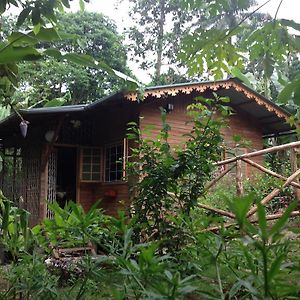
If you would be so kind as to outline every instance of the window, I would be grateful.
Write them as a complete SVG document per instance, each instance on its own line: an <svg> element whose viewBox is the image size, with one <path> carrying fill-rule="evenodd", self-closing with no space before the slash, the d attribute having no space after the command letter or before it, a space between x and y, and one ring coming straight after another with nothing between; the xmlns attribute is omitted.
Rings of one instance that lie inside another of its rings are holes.
<svg viewBox="0 0 300 300"><path fill-rule="evenodd" d="M81 153L82 153L81 165L82 163L81 171L81 180L84 181L101 181L101 149L93 148L83 148Z"/></svg>
<svg viewBox="0 0 300 300"><path fill-rule="evenodd" d="M105 147L105 181L109 182L122 180L124 175L124 144L120 142L120 143L110 145Z"/></svg>
<svg viewBox="0 0 300 300"><path fill-rule="evenodd" d="M109 182L122 181L125 175L125 166L124 168L125 157L127 157L127 141L125 138L124 140L113 144L109 144L102 148L88 148L86 147L81 149L80 172L80 180L83 182Z"/></svg>

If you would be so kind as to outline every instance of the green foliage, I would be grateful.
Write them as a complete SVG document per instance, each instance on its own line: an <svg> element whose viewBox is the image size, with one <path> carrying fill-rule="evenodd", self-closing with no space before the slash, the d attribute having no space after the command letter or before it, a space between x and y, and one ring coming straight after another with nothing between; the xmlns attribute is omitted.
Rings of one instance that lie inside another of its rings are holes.
<svg viewBox="0 0 300 300"><path fill-rule="evenodd" d="M131 50L133 59L138 63L142 69L148 70L153 67L155 70L152 75L152 84L157 85L165 83L181 82L186 76L181 76L177 68L182 65L175 59L179 50L180 42L181 38L194 26L195 19L201 18L201 12L197 9L190 11L183 9L181 0L153 0L149 1L141 0L130 0L130 16L134 21L134 25L126 31L130 41L129 49ZM172 65L174 65L166 70L166 66Z"/></svg>
<svg viewBox="0 0 300 300"><path fill-rule="evenodd" d="M17 261L22 253L27 253L32 248L33 244L33 238L31 229L29 227L29 213L22 209L15 207L11 206L11 202L4 197L1 192L0 205L0 247L4 247L5 250L9 252L12 257L13 261Z"/></svg>
<svg viewBox="0 0 300 300"><path fill-rule="evenodd" d="M108 228L106 228L109 222L109 217L104 215L101 210L96 208L98 204L97 202L86 214L83 209L83 208L70 201L63 209L55 202L49 205L49 207L52 211L54 215L53 219L45 219L42 225L38 225L33 228L34 232L39 239L39 243L43 245L46 251L49 250L49 242L54 247L58 246L66 248L80 246L86 246L89 241L96 241L99 245L108 233Z"/></svg>
<svg viewBox="0 0 300 300"><path fill-rule="evenodd" d="M107 17L101 14L85 12L78 12L74 13L69 13L58 16L58 27L59 33L64 39L50 41L38 46L46 48L55 48L61 52L83 54L89 55L102 64L103 69L96 66L92 60L89 65L84 63L79 56L69 56L67 61L58 53L57 57L52 58L47 57L34 63L25 62L19 65L20 83L20 87L14 101L24 103L24 93L28 99L26 104L30 106L34 104L37 99L46 101L54 98L61 97L66 93L70 94L70 99L66 100L68 104L74 104L90 102L94 101L109 93L121 89L124 83L122 79L116 77L105 65L115 69L125 74L130 75L130 71L126 65L127 58L125 48L122 44L122 38L117 32L115 24Z"/></svg>
<svg viewBox="0 0 300 300"><path fill-rule="evenodd" d="M167 247L174 248L178 247L184 240L180 235L172 219L179 213L190 214L191 209L197 204L197 199L203 194L205 182L209 180L214 169L213 163L219 159L222 148L221 147L222 138L220 134L220 129L223 123L220 119L216 118L216 109L213 105L214 101L210 99L200 99L203 101L189 106L189 114L194 126L191 134L185 137L187 141L182 148L173 149L168 141L169 133L171 129L167 123L167 114L162 108L162 129L157 139L142 139L139 130L134 125L130 130L128 137L135 139L137 146L133 151L132 162L128 165L132 177L141 179L134 186L132 191L133 199L133 213L141 227L139 233L141 239L150 239L163 240L169 236L173 235L173 243Z"/></svg>
<svg viewBox="0 0 300 300"><path fill-rule="evenodd" d="M89 67L96 71L100 70L125 82L131 82L137 88L136 81L125 75L119 70L115 70L99 59L82 53L66 53L59 51L59 47L54 48L44 47L48 42L56 42L66 37L58 31L57 27L59 23L57 16L57 12L63 12L64 8L69 6L69 1L62 0L56 1L32 1L26 2L19 0L14 1L6 0L1 2L0 12L2 18L2 15L10 5L24 8L16 22L16 24L0 43L0 69L1 73L0 80L0 96L1 104L5 106L9 103L11 103L11 99L19 83L19 62L28 61L33 61L48 57L78 64L82 66ZM28 27L26 33L18 31L16 27L20 26L27 21ZM84 0L80 0L81 4L84 3Z"/></svg>
<svg viewBox="0 0 300 300"><path fill-rule="evenodd" d="M0 291L0 299L53 299L126 299L238 299L298 299L300 292L298 282L300 274L299 270L299 238L287 239L287 226L290 213L295 209L296 203L292 203L280 219L268 225L265 218L266 212L261 205L258 210L258 225L251 224L246 218L247 209L254 201L253 194L241 199L230 199L230 204L237 218L240 228L223 229L217 234L203 231L212 218L199 213L197 208L191 210L189 218L185 213L176 217L176 226L184 229L185 235L189 237L185 246L178 249L170 256L161 252L159 241L141 244L135 242L134 230L138 224L133 220L129 222L121 212L118 218L110 218L111 222L108 224L107 239L93 239L100 244L106 244L107 255L94 258L87 256L73 262L67 269L56 262L50 266L45 263L45 257L40 250L29 253L22 252L15 263L7 266L1 271L2 279L8 283L8 288ZM69 227L70 239L77 241L77 237L87 235L85 227L91 229L91 223L96 224L97 231L103 230L102 223L90 221L96 217L94 208L89 217L83 217L79 207L74 204L63 209L54 208L60 217L65 215L67 226L60 226L59 230L54 226L48 226L48 234L57 234L64 228ZM39 241L40 232L33 230L34 240ZM75 236L71 230L73 224L76 229ZM172 240L173 236L169 234L168 239ZM10 217L18 219L14 214Z"/></svg>

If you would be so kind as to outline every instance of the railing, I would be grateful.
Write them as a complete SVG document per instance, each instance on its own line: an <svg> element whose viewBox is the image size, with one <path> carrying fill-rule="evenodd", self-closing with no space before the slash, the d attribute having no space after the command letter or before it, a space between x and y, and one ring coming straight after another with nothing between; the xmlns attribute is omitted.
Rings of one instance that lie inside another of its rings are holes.
<svg viewBox="0 0 300 300"><path fill-rule="evenodd" d="M283 183L281 187L276 187L266 196L259 202L265 206L275 197L279 195L282 189L288 186L292 186L294 191L295 199L300 200L300 184L298 178L300 174L300 168L298 168L297 159L297 152L300 145L300 141L286 144L248 153L217 162L216 166L222 167L226 166L217 177L207 184L206 189L207 191L212 187L234 168L236 168L235 176L237 195L242 197L244 193L242 174L243 176L242 167L243 162L271 176L282 179ZM289 149L290 154L291 170L292 174L288 177L279 174L251 160L250 158L261 156L265 154L281 151ZM225 217L235 220L235 216L233 212L228 211L212 207L211 206L199 203L199 207ZM253 205L247 213L247 217L250 222L254 223L258 221L257 217L255 215L257 211L257 205ZM276 213L278 214L267 215L266 220L274 220L280 218L283 213ZM235 221L224 223L223 227L229 227L237 224ZM292 212L291 216L300 216L300 211L297 210ZM208 231L215 231L220 228L216 226L207 228Z"/></svg>

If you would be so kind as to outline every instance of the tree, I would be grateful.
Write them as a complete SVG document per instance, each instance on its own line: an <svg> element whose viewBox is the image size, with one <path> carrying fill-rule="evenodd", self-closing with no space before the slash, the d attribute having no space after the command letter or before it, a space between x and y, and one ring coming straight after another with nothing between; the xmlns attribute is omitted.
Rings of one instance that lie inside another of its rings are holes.
<svg viewBox="0 0 300 300"><path fill-rule="evenodd" d="M62 97L68 92L70 96L68 102L73 104L90 102L100 98L104 95L113 91L118 90L123 86L123 82L115 77L100 70L86 66L79 66L75 63L58 60L46 57L36 62L27 62L20 64L20 78L21 76L20 89L21 93L16 94L16 102L24 101L24 93L27 94L27 104L31 105L38 100L49 100ZM113 22L102 14L85 12L76 12L78 13L63 14L58 17L58 29L71 37L63 40L51 43L44 43L39 47L48 48L54 47L63 52L85 53L117 70L126 74L130 75L130 71L126 65L127 60L125 47L122 44L122 37L117 34L116 28Z"/></svg>
<svg viewBox="0 0 300 300"><path fill-rule="evenodd" d="M0 3L0 16L2 17L5 11L12 6L21 8L22 10L18 17L14 31L9 34L7 38L1 40L0 45L0 101L3 106L11 105L11 98L18 84L18 64L23 61L36 60L46 56L61 60L72 62L96 69L100 69L119 78L123 78L124 82L132 83L131 88L136 87L136 82L120 72L113 69L103 62L99 61L88 55L80 53L65 53L61 52L56 48L39 48L39 44L47 42L60 41L63 35L58 33L57 26L57 15L67 7L70 7L70 0L58 0L54 1L38 0L27 1L21 0L2 0ZM30 23L30 25L25 33L17 30L27 19ZM79 0L82 10L85 3L90 0Z"/></svg>
<svg viewBox="0 0 300 300"><path fill-rule="evenodd" d="M127 33L131 42L129 47L132 51L136 61L139 62L142 69L147 69L154 67L155 71L152 77L154 85L160 83L161 79L163 65L169 65L173 64L179 66L181 65L176 62L176 54L179 50L179 40L189 29L197 15L197 11L188 11L183 9L180 0L153 0L149 1L141 0L130 0L131 6L130 16L135 22L134 26L128 29Z"/></svg>
<svg viewBox="0 0 300 300"><path fill-rule="evenodd" d="M299 36L288 33L291 28L300 32L300 25L292 20L280 19L277 18L278 12L283 1L280 1L274 18L269 18L263 19L254 27L249 20L256 16L257 11L269 1L267 1L259 7L250 12L249 11L252 1L237 0L235 1L230 1L231 5L235 2L237 11L241 10L245 12L240 20L232 25L229 21L228 26L220 27L217 22L204 30L200 27L192 32L182 40L182 46L180 56L182 63L187 64L189 75L194 75L206 73L213 75L216 80L232 74L245 79L243 74L246 70L254 72L257 79L263 83L261 91L269 98L272 85L273 76L277 77L277 82L284 87L277 98L277 102L286 103L295 103L295 107L299 116L300 90L300 75L295 76L293 80L289 83L287 70L289 67L289 61L294 58L298 58L300 51ZM188 0L182 0L186 8L191 10L198 6L202 6L204 2L208 2L208 8L207 12L212 18L222 12L228 1L222 0L215 2L208 1ZM295 123L294 116L289 122Z"/></svg>
<svg viewBox="0 0 300 300"><path fill-rule="evenodd" d="M183 0L160 0L158 1L130 0L132 7L130 14L136 24L128 30L131 42L130 47L142 68L147 69L154 67L153 83L157 84L165 81L165 76L161 77L163 72L162 67L166 65L178 71L181 67L185 67L185 63L189 62L187 55L180 62L176 59L180 51L180 42L183 39L183 50L189 49L190 51L194 51L190 46L190 42L191 36L205 43L209 36L205 37L207 33L220 35L220 32L236 26L238 22L244 15L247 10L254 4L253 0L208 1L204 0L192 2ZM190 78L196 75L197 78L202 78L205 71L201 65L199 72L189 72ZM182 68L184 76L179 76L179 82L186 77L186 70ZM231 59L237 61L240 57L231 53L233 57ZM213 26L214 32L208 30ZM192 35L184 40L182 37ZM226 46L230 49L230 44ZM214 65L219 62L213 62Z"/></svg>

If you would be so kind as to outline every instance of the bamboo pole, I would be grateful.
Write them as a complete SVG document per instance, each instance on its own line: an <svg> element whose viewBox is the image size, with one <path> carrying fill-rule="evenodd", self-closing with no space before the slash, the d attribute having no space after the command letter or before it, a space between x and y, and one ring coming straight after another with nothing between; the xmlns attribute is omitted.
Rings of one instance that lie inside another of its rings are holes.
<svg viewBox="0 0 300 300"><path fill-rule="evenodd" d="M233 164L233 165L222 172L214 179L208 183L205 187L206 192L208 190L222 178L234 168L236 164Z"/></svg>
<svg viewBox="0 0 300 300"><path fill-rule="evenodd" d="M232 213L221 209L215 208L213 208L207 205L199 203L198 205L199 207L204 209L207 210L211 211L220 215L225 216L230 218L235 219L235 215Z"/></svg>
<svg viewBox="0 0 300 300"><path fill-rule="evenodd" d="M281 217L282 217L283 213L276 213L278 214L267 215L266 218L267 221L278 219ZM291 217L299 216L300 215L300 211L294 211L290 214L290 218ZM258 222L258 218L255 218L251 220L248 220L252 223L256 223Z"/></svg>
<svg viewBox="0 0 300 300"><path fill-rule="evenodd" d="M238 197L242 197L244 193L242 178L242 162L241 160L237 160L236 165L236 187L237 195Z"/></svg>
<svg viewBox="0 0 300 300"><path fill-rule="evenodd" d="M237 226L238 224L234 222L230 222L226 223L221 226L215 226L209 227L203 230L200 231L203 232L207 232L209 231L214 232L219 230L222 228L228 228L232 226ZM277 214L267 215L266 218L267 221L275 220L280 218L281 216L282 218L283 213L279 213ZM300 211L293 211L290 215L290 217L293 217L300 216ZM249 220L250 223L256 223L258 222L258 218L253 219Z"/></svg>
<svg viewBox="0 0 300 300"><path fill-rule="evenodd" d="M287 179L286 177L279 174L271 170L266 168L255 162L247 158L242 158L243 161L260 170L272 176L282 179L286 181ZM300 189L300 184L294 181L293 180L290 184L299 189Z"/></svg>
<svg viewBox="0 0 300 300"><path fill-rule="evenodd" d="M279 194L282 189L286 187L300 175L300 169L299 169L289 177L287 179L283 185L282 188L276 188L262 200L261 200L260 204L265 205L269 202L276 196ZM257 206L255 206L248 212L247 217L249 217L253 215L257 210Z"/></svg>
<svg viewBox="0 0 300 300"><path fill-rule="evenodd" d="M291 148L300 147L300 141L296 142L294 142L282 145L276 146L261 150L243 154L232 158L221 161L215 163L215 165L219 165L217 166L223 165L234 162L240 159L253 157L263 155L269 153L278 151Z"/></svg>
<svg viewBox="0 0 300 300"><path fill-rule="evenodd" d="M298 168L297 157L297 153L295 149L294 148L290 150L290 159L292 172L296 172L296 171ZM294 193L295 197L299 203L300 199L300 190L294 187ZM297 178L295 180L299 185L299 179Z"/></svg>

